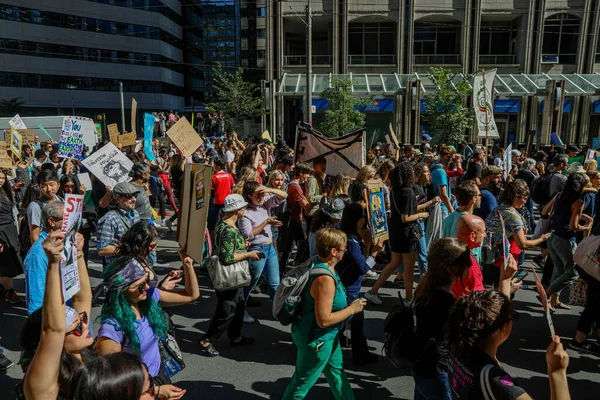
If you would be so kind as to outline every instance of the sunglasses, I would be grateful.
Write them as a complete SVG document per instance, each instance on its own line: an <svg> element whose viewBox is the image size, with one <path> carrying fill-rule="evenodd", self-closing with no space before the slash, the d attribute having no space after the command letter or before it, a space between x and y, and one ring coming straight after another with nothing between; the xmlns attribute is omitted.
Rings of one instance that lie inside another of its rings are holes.
<svg viewBox="0 0 600 400"><path fill-rule="evenodd" d="M146 280L137 286L137 290L138 290L140 294L144 293L147 284L149 287L150 281L150 275L151 274L147 273L146 278Z"/></svg>
<svg viewBox="0 0 600 400"><path fill-rule="evenodd" d="M133 194L118 194L119 197L130 199L136 196Z"/></svg>
<svg viewBox="0 0 600 400"><path fill-rule="evenodd" d="M72 334L78 337L82 336L84 330L83 325L88 323L88 316L86 311L79 313L80 319L80 320L76 327L72 330L68 332L67 332L65 336Z"/></svg>

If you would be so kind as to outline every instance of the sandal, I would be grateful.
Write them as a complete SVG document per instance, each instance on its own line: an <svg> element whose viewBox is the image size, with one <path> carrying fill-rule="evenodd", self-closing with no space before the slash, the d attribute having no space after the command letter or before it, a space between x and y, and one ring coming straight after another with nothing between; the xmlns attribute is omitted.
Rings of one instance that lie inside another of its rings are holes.
<svg viewBox="0 0 600 400"><path fill-rule="evenodd" d="M572 310L572 307L561 302L557 302L559 303L553 305L554 308L557 308L567 310Z"/></svg>
<svg viewBox="0 0 600 400"><path fill-rule="evenodd" d="M220 355L221 354L217 351L212 342L208 342L208 345L203 345L201 340L199 343L201 347L201 352L206 353L207 356L212 357L216 357Z"/></svg>
<svg viewBox="0 0 600 400"><path fill-rule="evenodd" d="M550 302L547 302L547 304L548 308L551 313L555 313L556 311L553 305L550 304ZM543 303L541 299L540 295L537 295L536 297L539 302L543 305Z"/></svg>

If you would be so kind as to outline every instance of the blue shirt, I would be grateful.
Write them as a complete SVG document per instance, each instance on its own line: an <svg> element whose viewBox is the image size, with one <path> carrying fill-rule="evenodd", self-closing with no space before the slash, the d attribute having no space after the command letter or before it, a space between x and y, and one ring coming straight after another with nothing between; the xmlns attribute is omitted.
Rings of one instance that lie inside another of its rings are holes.
<svg viewBox="0 0 600 400"><path fill-rule="evenodd" d="M482 188L481 191L482 196L481 201L481 207L474 210L474 215L478 216L485 220L494 209L498 206L498 202L496 198L488 189Z"/></svg>
<svg viewBox="0 0 600 400"><path fill-rule="evenodd" d="M431 173L432 185L434 192L435 196L440 196L440 186L446 186L446 193L448 198L451 199L451 189L448 183L448 178L443 166L439 163L432 163L430 169ZM445 204L442 201L441 206L441 210L448 210Z"/></svg>
<svg viewBox="0 0 600 400"><path fill-rule="evenodd" d="M42 307L44 297L46 282L46 277L48 265L48 258L42 246L43 242L48 235L45 231L42 230L37 241L32 246L26 256L23 267L25 276L26 299L28 314L30 314Z"/></svg>

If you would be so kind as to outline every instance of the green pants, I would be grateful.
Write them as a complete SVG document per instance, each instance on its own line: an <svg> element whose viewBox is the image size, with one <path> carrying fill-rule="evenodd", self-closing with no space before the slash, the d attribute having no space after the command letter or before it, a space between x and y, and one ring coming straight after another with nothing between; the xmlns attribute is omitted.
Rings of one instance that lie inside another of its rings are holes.
<svg viewBox="0 0 600 400"><path fill-rule="evenodd" d="M295 372L283 396L283 400L295 400L304 399L310 389L317 382L322 372L325 376L333 393L334 398L340 400L353 400L354 396L347 376L343 366L343 361L342 352L337 335L334 339L323 341L318 340L308 344L298 345L296 368Z"/></svg>

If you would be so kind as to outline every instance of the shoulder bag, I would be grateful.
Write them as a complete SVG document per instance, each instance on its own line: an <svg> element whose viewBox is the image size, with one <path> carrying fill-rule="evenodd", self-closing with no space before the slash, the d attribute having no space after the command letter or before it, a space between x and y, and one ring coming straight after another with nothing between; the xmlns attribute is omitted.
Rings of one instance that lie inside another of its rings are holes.
<svg viewBox="0 0 600 400"><path fill-rule="evenodd" d="M211 280L216 291L225 291L249 286L251 279L249 269L249 263L247 259L226 265L221 263L218 256L219 252L219 248L222 244L223 229L227 229L227 227L221 228L221 239L219 242L219 246L215 246L216 252L206 260L206 267Z"/></svg>

